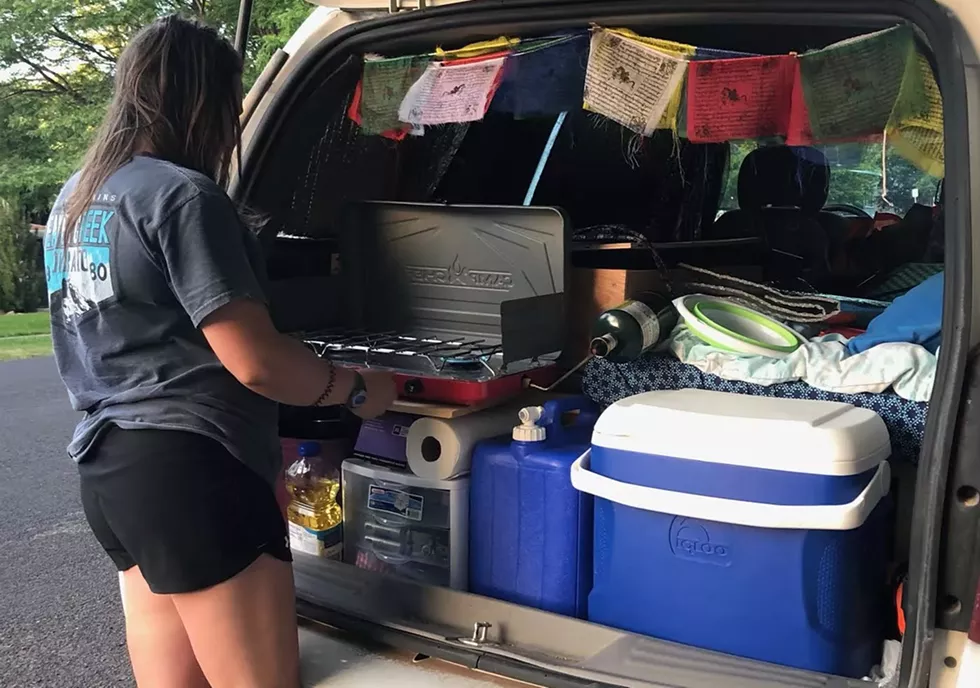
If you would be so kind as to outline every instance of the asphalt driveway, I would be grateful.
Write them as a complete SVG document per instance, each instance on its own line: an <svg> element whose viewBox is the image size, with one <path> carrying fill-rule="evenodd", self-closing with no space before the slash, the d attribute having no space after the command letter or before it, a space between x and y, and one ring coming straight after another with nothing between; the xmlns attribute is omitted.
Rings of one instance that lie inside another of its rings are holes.
<svg viewBox="0 0 980 688"><path fill-rule="evenodd" d="M114 569L87 529L78 494L77 472L64 450L76 420L51 358L0 363L0 580L3 613L0 617L0 684L10 688L42 686L128 686L131 682L124 642L124 630Z"/></svg>
<svg viewBox="0 0 980 688"><path fill-rule="evenodd" d="M77 470L64 451L76 421L51 358L0 363L0 613L0 685L4 688L85 688L132 686L115 571L87 528L79 499ZM476 688L513 685L433 661L415 664L410 654L374 649L336 631L304 629L301 634L304 686L347 688L396 684L405 688Z"/></svg>

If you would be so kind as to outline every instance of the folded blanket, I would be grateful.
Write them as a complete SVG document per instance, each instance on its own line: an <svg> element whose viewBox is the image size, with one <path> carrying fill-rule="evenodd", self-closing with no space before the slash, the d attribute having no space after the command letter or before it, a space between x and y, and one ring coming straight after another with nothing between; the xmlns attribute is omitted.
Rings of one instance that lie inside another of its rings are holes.
<svg viewBox="0 0 980 688"><path fill-rule="evenodd" d="M742 381L764 386L799 381L824 391L848 394L867 392L880 393L892 388L898 396L911 401L926 402L930 400L938 358L920 345L907 343L884 343L852 356L848 351L846 338L833 334L813 339L788 356L781 358L735 354L707 345L681 325L675 330L668 346L681 362L695 366L701 371L724 379Z"/></svg>

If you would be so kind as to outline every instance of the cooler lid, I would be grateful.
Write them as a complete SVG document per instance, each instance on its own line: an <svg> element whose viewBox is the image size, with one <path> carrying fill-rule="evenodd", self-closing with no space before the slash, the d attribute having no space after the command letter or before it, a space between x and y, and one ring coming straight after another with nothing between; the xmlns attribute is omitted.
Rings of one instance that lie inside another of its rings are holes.
<svg viewBox="0 0 980 688"><path fill-rule="evenodd" d="M593 445L645 454L732 465L820 475L854 475L871 469L890 456L890 440L884 421L874 412L845 403L755 396L696 389L683 389L674 391L654 391L627 398L612 405L600 416L593 433Z"/></svg>

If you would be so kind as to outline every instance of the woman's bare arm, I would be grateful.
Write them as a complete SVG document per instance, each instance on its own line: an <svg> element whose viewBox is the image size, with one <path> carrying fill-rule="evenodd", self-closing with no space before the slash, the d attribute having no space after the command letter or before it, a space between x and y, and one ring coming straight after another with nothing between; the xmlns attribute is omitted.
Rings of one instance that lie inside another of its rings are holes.
<svg viewBox="0 0 980 688"><path fill-rule="evenodd" d="M348 369L333 366L318 357L303 344L277 331L265 306L255 301L236 300L218 309L202 322L201 329L212 349L229 372L245 386L261 395L284 404L299 406L313 405L327 389L331 375L335 375L332 391L320 402L324 406L346 404L355 382L355 373ZM358 415L369 417L382 413L394 398L394 386L389 374L381 373L363 373L368 402L357 410Z"/></svg>

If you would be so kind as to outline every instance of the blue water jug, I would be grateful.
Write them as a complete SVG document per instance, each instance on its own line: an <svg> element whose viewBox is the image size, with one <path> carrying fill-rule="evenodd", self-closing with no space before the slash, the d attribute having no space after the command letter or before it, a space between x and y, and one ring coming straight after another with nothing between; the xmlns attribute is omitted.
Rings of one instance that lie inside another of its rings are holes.
<svg viewBox="0 0 980 688"><path fill-rule="evenodd" d="M472 455L470 509L470 587L472 592L569 616L585 618L592 581L593 498L572 488L569 468L590 446L592 428L598 418L598 407L582 396L549 401L542 406L521 409L521 425L514 427L513 439L497 438L478 443Z"/></svg>

